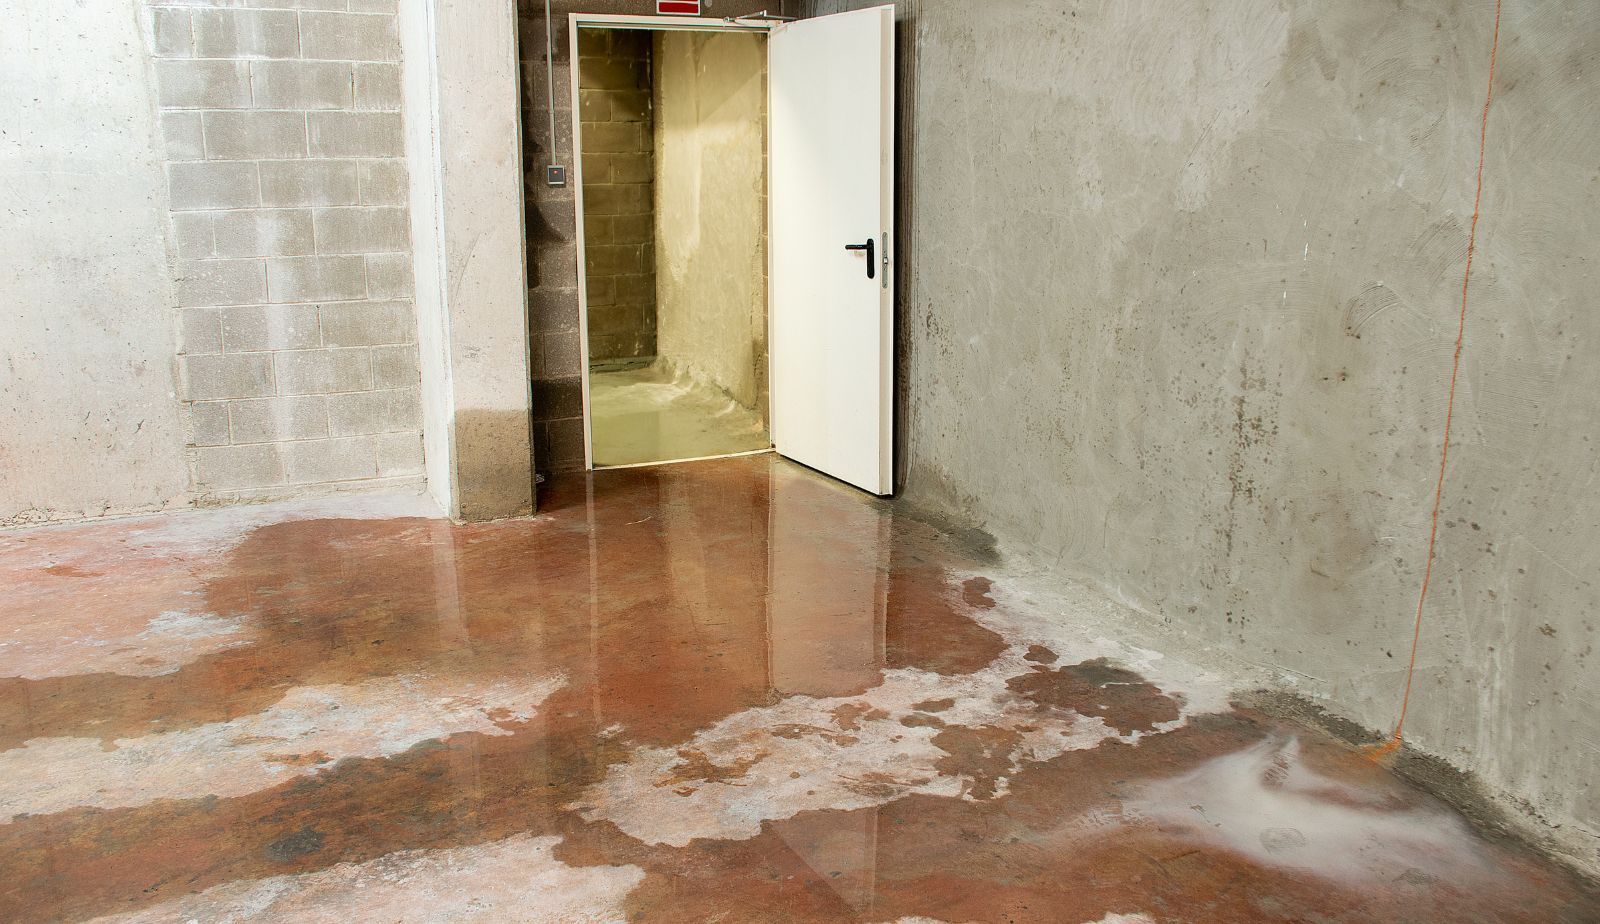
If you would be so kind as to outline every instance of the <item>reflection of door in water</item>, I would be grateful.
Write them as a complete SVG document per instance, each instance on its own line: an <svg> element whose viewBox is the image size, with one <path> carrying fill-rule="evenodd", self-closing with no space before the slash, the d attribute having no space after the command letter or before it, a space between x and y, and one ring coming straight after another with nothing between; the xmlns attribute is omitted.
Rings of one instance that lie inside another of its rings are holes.
<svg viewBox="0 0 1600 924"><path fill-rule="evenodd" d="M770 681L776 696L850 697L878 684L884 664L884 636L890 532L889 520L867 504L852 504L824 512L813 502L818 492L845 490L802 474L774 466L769 513L769 604ZM812 813L771 823L773 830L851 910L859 912L869 908L875 891L876 809L836 813Z"/></svg>
<svg viewBox="0 0 1600 924"><path fill-rule="evenodd" d="M669 741L685 738L730 712L767 702L768 628L758 581L768 568L766 543L767 491L742 479L671 476L655 470L630 476L625 491L656 514L640 521L619 502L601 514L611 518L594 529L594 589L604 588L607 616L597 615L593 624L594 682L604 706L597 728L618 723L642 738Z"/></svg>
<svg viewBox="0 0 1600 924"><path fill-rule="evenodd" d="M823 514L806 499L817 491L838 490L796 473L774 468L769 514L770 590L768 609L771 685L778 695L849 696L877 684L883 663L889 522L869 505L849 505Z"/></svg>
<svg viewBox="0 0 1600 924"><path fill-rule="evenodd" d="M854 912L868 911L874 900L878 809L874 808L840 813L812 813L773 822L772 828L790 849Z"/></svg>

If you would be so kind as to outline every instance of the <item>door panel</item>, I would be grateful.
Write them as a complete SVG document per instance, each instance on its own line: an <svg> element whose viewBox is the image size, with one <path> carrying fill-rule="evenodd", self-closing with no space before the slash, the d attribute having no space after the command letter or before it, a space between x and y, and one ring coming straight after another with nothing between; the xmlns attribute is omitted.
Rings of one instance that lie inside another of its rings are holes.
<svg viewBox="0 0 1600 924"><path fill-rule="evenodd" d="M892 494L893 332L894 261L885 259L893 250L893 7L880 7L775 26L770 37L770 238L772 429L778 453L876 494Z"/></svg>

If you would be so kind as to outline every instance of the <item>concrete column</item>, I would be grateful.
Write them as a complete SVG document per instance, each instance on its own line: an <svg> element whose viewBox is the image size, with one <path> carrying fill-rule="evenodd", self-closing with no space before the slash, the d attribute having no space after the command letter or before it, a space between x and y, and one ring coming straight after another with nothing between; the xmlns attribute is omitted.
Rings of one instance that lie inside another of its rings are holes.
<svg viewBox="0 0 1600 924"><path fill-rule="evenodd" d="M462 0L403 0L400 4L406 149L411 164L410 199L413 230L428 492L455 518L474 520L528 514L533 507L522 180L515 17L513 0L485 3Z"/></svg>

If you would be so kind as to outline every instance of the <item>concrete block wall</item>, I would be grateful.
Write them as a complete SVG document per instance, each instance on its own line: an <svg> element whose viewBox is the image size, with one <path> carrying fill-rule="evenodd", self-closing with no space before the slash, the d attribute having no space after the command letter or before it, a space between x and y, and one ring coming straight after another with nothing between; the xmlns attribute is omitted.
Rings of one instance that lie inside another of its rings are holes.
<svg viewBox="0 0 1600 924"><path fill-rule="evenodd" d="M575 232L575 199L572 186L552 187L545 184L544 167L555 162L572 167L572 128L568 18L573 11L617 14L654 15L656 5L648 0L551 0L553 17L555 137L550 137L544 5L536 0L518 0L519 53L522 73L526 216L529 278L529 325L535 459L539 472L580 470L584 464L581 369L584 360L580 350ZM795 0L718 0L706 8L706 15L715 17L745 15L764 10L794 14Z"/></svg>
<svg viewBox="0 0 1600 924"><path fill-rule="evenodd" d="M650 359L656 354L655 224L651 33L641 30L587 30L579 36L579 116L584 138L583 171L586 276L590 360L595 361Z"/></svg>
<svg viewBox="0 0 1600 924"><path fill-rule="evenodd" d="M422 466L420 398L400 92L400 56L394 0L253 0L249 7L221 2L152 3L147 8L169 190L169 248L179 329L179 397L184 407L192 485L200 499L226 500L391 483L420 483Z"/></svg>

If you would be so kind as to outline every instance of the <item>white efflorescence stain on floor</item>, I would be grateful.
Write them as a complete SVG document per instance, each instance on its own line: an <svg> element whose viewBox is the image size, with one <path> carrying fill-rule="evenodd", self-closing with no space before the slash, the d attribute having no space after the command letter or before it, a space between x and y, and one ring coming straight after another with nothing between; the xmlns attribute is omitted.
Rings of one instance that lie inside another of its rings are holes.
<svg viewBox="0 0 1600 924"><path fill-rule="evenodd" d="M42 737L0 753L0 821L22 814L46 814L77 807L116 808L144 805L160 799L190 799L208 796L231 797L257 792L298 777L317 774L345 758L383 758L402 752L421 742L467 732L489 735L510 734L500 723L528 721L540 703L562 685L559 677L497 679L481 683L396 676L339 684L290 688L282 699L264 711L227 721L110 742L84 737Z"/></svg>

